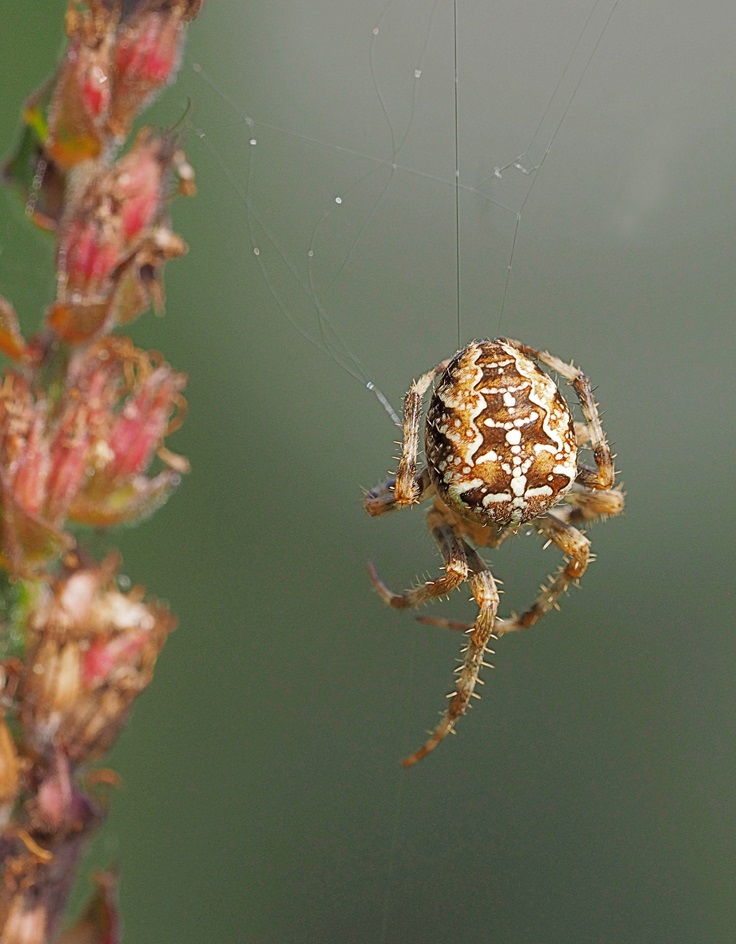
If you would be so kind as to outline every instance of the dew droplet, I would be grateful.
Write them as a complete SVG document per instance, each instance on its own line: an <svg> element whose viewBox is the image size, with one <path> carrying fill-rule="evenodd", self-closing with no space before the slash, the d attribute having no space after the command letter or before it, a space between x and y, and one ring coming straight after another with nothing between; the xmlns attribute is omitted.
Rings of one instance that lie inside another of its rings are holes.
<svg viewBox="0 0 736 944"><path fill-rule="evenodd" d="M259 256L260 254L260 248L256 247L253 248L253 253L255 256Z"/></svg>
<svg viewBox="0 0 736 944"><path fill-rule="evenodd" d="M379 29L378 27L374 27L373 31L372 31L374 36L379 34Z"/></svg>
<svg viewBox="0 0 736 944"><path fill-rule="evenodd" d="M496 166L493 170L493 174L495 178L501 179L502 177L502 173L500 167Z"/></svg>
<svg viewBox="0 0 736 944"><path fill-rule="evenodd" d="M417 79L421 77L422 71L421 69L415 69L414 72L414 77Z"/></svg>
<svg viewBox="0 0 736 944"><path fill-rule="evenodd" d="M307 254L309 258L312 258L314 255L314 251L310 249Z"/></svg>
<svg viewBox="0 0 736 944"><path fill-rule="evenodd" d="M344 202L343 201L342 197L338 196L336 197L335 198L335 203L339 205L340 205Z"/></svg>
<svg viewBox="0 0 736 944"><path fill-rule="evenodd" d="M251 146L255 146L257 143L257 139L253 138L251 138L249 142L249 143Z"/></svg>

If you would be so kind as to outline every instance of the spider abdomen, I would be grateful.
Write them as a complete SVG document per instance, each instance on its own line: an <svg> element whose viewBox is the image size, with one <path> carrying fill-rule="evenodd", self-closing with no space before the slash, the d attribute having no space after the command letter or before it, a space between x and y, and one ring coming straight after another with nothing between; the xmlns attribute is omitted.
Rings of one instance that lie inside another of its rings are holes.
<svg viewBox="0 0 736 944"><path fill-rule="evenodd" d="M425 451L430 477L440 498L461 517L501 528L534 519L557 501L570 489L577 475L577 444L571 411L552 379L521 351L505 341L477 341L457 353L440 378L428 407L425 431Z"/></svg>

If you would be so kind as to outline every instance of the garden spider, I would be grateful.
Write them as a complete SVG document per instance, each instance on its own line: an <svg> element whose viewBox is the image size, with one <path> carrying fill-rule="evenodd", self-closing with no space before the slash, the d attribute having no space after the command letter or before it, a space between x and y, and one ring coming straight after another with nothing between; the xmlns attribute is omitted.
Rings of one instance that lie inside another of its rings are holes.
<svg viewBox="0 0 736 944"><path fill-rule="evenodd" d="M621 513L624 502L623 491L614 488L614 466L588 378L573 366L549 354L508 339L474 341L413 383L404 400L402 451L397 474L365 494L365 511L374 516L433 498L426 523L444 558L445 574L398 594L385 587L372 564L368 566L371 578L380 597L393 608L410 608L450 592L466 580L480 612L471 626L438 619L423 620L468 632L468 643L448 706L426 744L402 762L406 767L427 756L454 727L474 696L490 638L530 627L554 605L570 584L582 577L590 559L590 541L574 524ZM473 546L495 548L526 523L560 548L567 560L524 613L504 619L497 618L499 594L492 574ZM577 425L556 384L534 361L556 372L574 387L585 422ZM441 373L428 407L425 425L425 467L416 471L423 395ZM578 449L587 444L593 453L595 469L578 461Z"/></svg>

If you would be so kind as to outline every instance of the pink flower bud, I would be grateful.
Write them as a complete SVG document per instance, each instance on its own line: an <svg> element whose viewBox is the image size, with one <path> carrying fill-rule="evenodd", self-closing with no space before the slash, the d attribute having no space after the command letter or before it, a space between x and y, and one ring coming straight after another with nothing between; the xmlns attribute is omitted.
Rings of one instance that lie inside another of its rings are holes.
<svg viewBox="0 0 736 944"><path fill-rule="evenodd" d="M93 346L74 360L70 366L70 381L89 409L90 448L86 479L70 504L69 515L73 520L90 525L104 526L140 518L159 506L178 483L180 471L186 471L187 466L162 448L174 416L185 406L181 393L187 378L144 352L136 349L127 338L111 337ZM167 467L151 478L146 475L155 454L161 450Z"/></svg>
<svg viewBox="0 0 736 944"><path fill-rule="evenodd" d="M160 445L168 428L171 417L178 403L178 394L184 384L184 375L174 373L167 367L161 366L145 379L135 394L128 399L123 410L118 416L111 430L109 443L113 456L105 471L111 478L118 479L146 471L156 450Z"/></svg>
<svg viewBox="0 0 736 944"><path fill-rule="evenodd" d="M85 483L90 459L90 445L91 439L88 421L89 409L88 404L72 400L68 407L63 413L49 447L50 457L50 466L46 486L46 493L44 511L46 519L55 525L62 524L72 502Z"/></svg>
<svg viewBox="0 0 736 944"><path fill-rule="evenodd" d="M17 573L30 574L38 567L47 564L71 544L71 538L63 532L68 520L95 526L108 526L143 518L164 502L188 467L184 460L165 449L164 440L185 404L181 393L187 378L160 361L159 357L136 349L127 337L113 336L81 350L69 363L67 384L54 404L32 388L26 379L9 371L0 392L0 562ZM165 466L154 476L147 474L157 452Z"/></svg>
<svg viewBox="0 0 736 944"><path fill-rule="evenodd" d="M128 634L111 639L100 638L94 641L86 652L82 664L82 678L85 688L91 690L115 678L116 674L128 671L136 665L148 644L148 632L144 629L131 630Z"/></svg>
<svg viewBox="0 0 736 944"><path fill-rule="evenodd" d="M115 104L120 110L123 102L140 106L157 89L172 78L178 64L181 39L182 21L178 11L159 9L135 14L119 29L114 52L115 84Z"/></svg>
<svg viewBox="0 0 736 944"><path fill-rule="evenodd" d="M173 169L187 178L187 189L191 190L191 170L172 137L156 135L144 128L129 152L112 166L90 165L86 182L60 226L57 260L57 299L49 312L48 323L63 340L73 343L86 341L134 318L148 305L152 295L155 303L160 280L159 271L166 260L182 254L186 249L184 243L169 230L166 218L169 180Z"/></svg>
<svg viewBox="0 0 736 944"><path fill-rule="evenodd" d="M64 232L59 247L59 275L64 277L64 288L66 294L75 294L93 298L107 290L110 276L122 260L122 244L108 225L82 210L80 214L64 225Z"/></svg>
<svg viewBox="0 0 736 944"><path fill-rule="evenodd" d="M87 9L70 3L67 19L68 46L56 76L48 112L48 129L44 147L47 155L61 167L67 169L102 154L106 121L112 93L111 79L112 65L111 58L117 18L116 10L107 8L102 4L91 0Z"/></svg>
<svg viewBox="0 0 736 944"><path fill-rule="evenodd" d="M113 56L114 68L114 88L110 111L109 127L117 137L126 137L136 115L162 87L174 78L179 64L184 35L185 21L194 18L201 5L201 0L175 0L169 3L140 3L118 28Z"/></svg>
<svg viewBox="0 0 736 944"><path fill-rule="evenodd" d="M133 253L136 239L162 215L165 194L164 189L172 148L168 140L144 131L138 138L130 151L112 166L98 165L88 170L86 186L81 190L61 226L57 256L57 271L63 297L76 294L86 300L110 292L110 275Z"/></svg>
<svg viewBox="0 0 736 944"><path fill-rule="evenodd" d="M22 452L8 470L14 497L18 504L31 515L37 515L43 504L50 461L47 445L43 436L43 426L44 418L40 411L33 415L27 428Z"/></svg>

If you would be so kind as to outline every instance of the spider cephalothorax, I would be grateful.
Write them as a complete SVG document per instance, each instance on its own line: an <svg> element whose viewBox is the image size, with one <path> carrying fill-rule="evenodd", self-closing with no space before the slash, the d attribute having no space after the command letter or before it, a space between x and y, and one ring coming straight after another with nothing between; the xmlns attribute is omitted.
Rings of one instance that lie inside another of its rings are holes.
<svg viewBox="0 0 736 944"><path fill-rule="evenodd" d="M470 627L436 619L430 622L466 630L470 638L447 709L427 743L403 762L410 765L425 756L453 729L473 695L490 637L529 627L554 604L564 590L583 575L589 560L589 540L574 524L621 513L624 493L614 487L613 461L587 377L571 365L548 354L507 339L472 342L448 361L442 362L414 383L405 397L402 453L397 474L367 493L364 507L374 516L433 497L426 522L444 557L446 574L397 595L389 590L370 566L371 579L383 600L396 608L414 607L452 590L467 580L480 612ZM493 576L472 545L496 547L526 522L562 550L567 560L529 609L508 619L497 619L499 598ZM576 428L571 411L557 386L535 361L557 372L573 386L585 421ZM425 468L417 469L422 400L431 382L441 374L425 415ZM577 451L586 444L591 448L595 469L581 464Z"/></svg>

